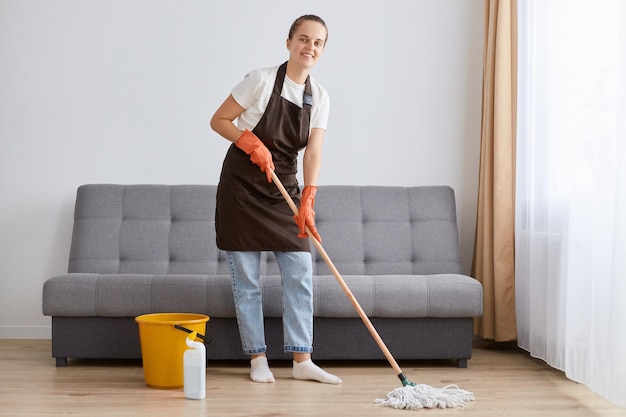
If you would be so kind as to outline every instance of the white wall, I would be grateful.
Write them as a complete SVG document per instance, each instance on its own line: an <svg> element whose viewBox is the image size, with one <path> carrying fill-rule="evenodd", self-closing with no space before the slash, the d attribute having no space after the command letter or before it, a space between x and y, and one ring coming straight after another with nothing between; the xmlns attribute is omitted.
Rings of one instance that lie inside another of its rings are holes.
<svg viewBox="0 0 626 417"><path fill-rule="evenodd" d="M252 1L80 0L0 0L0 305L0 338L50 338L50 319L41 314L41 290L44 279L67 271L75 189L83 183L216 183L227 143L209 129L208 118L249 69L279 64L288 58L284 43L290 23L300 14L315 13L326 19L330 33L326 52L312 74L330 91L332 106L320 184L395 185L451 185L456 192L463 270L469 273L473 248L478 171L482 69L483 0L429 0L349 1L319 0L308 7L289 0Z"/></svg>

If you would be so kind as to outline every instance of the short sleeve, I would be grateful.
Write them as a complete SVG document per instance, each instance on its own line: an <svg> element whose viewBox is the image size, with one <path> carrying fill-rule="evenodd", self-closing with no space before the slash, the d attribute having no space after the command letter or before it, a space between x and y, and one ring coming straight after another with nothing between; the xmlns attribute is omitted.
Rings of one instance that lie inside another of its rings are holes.
<svg viewBox="0 0 626 417"><path fill-rule="evenodd" d="M319 93L319 104L313 107L311 117L311 123L310 128L318 128L327 129L328 122L330 110L330 101L329 96L325 89L321 89Z"/></svg>
<svg viewBox="0 0 626 417"><path fill-rule="evenodd" d="M258 70L254 70L247 74L240 83L235 86L232 90L231 93L236 102L242 107L246 109L252 106L259 98L262 93L263 82L261 72Z"/></svg>

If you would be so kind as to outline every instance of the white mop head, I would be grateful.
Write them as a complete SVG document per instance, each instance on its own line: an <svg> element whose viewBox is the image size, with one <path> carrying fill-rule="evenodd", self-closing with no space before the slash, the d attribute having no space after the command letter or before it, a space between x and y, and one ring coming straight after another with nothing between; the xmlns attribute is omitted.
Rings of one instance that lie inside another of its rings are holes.
<svg viewBox="0 0 626 417"><path fill-rule="evenodd" d="M388 393L387 399L376 399L375 402L380 404L398 409L403 409L442 408L451 408L460 406L464 406L470 401L474 401L474 395L470 392L460 388L455 385L449 385L442 388L435 388L428 385L420 384L416 385L409 385L398 388Z"/></svg>

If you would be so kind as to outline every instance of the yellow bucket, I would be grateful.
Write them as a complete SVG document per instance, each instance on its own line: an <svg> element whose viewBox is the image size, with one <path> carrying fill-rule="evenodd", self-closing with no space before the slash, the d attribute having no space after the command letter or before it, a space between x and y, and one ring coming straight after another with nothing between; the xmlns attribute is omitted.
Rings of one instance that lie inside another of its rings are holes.
<svg viewBox="0 0 626 417"><path fill-rule="evenodd" d="M150 387L166 389L173 389L183 387L183 353L187 350L186 339L188 334L173 327L177 324L202 335L206 335L206 324L209 319L207 315L188 313L155 313L136 317L134 321L138 322L145 383Z"/></svg>

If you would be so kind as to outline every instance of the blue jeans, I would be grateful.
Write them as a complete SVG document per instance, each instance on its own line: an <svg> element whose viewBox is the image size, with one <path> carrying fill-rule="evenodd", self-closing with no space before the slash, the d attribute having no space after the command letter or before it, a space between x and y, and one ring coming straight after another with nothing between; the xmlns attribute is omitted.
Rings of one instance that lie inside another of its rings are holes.
<svg viewBox="0 0 626 417"><path fill-rule="evenodd" d="M310 252L274 252L280 269L283 297L283 311L282 318L283 324L284 352L295 352L308 353L312 352L313 326L312 265ZM259 285L260 277L260 260L261 252L229 251L227 255L231 270L232 286L240 335L244 352L249 355L264 353L267 348L265 340L261 290Z"/></svg>

